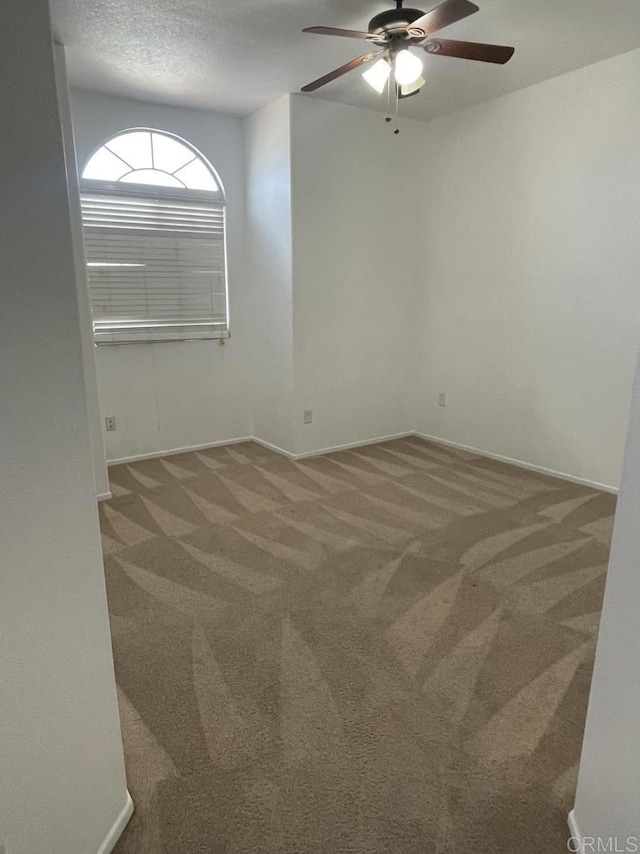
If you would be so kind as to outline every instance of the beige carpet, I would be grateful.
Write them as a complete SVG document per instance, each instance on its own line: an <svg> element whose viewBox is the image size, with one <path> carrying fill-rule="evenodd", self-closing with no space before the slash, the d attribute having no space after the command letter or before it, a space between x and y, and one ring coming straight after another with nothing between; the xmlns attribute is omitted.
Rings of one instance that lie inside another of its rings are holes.
<svg viewBox="0 0 640 854"><path fill-rule="evenodd" d="M615 502L612 496L409 438L294 463L251 443L111 468L113 499L100 507L115 659L129 784L137 809L116 854L551 854L566 851L566 814L572 805Z"/></svg>

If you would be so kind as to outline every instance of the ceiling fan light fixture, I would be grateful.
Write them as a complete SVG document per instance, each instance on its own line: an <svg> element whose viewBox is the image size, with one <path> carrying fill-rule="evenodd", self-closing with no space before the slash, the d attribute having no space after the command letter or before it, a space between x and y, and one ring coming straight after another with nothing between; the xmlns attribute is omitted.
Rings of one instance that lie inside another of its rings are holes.
<svg viewBox="0 0 640 854"><path fill-rule="evenodd" d="M362 75L366 82L376 91L381 95L384 90L392 70L391 65L385 59L381 59L364 72Z"/></svg>
<svg viewBox="0 0 640 854"><path fill-rule="evenodd" d="M395 0L397 8L381 12L372 18L367 30L351 30L325 26L304 28L303 32L361 40L380 50L363 54L304 86L302 92L313 92L364 65L376 61L362 76L381 95L394 74L395 90L400 98L417 93L424 83L422 76L424 52L445 57L454 57L465 60L502 65L510 61L516 48L506 46L439 38L438 32L480 11L473 0L435 0L439 3L424 14L420 10L403 8L403 0ZM422 51L417 55L410 53L413 46Z"/></svg>
<svg viewBox="0 0 640 854"><path fill-rule="evenodd" d="M396 54L394 65L394 75L397 84L401 86L409 85L415 83L421 76L423 68L423 64L420 58L413 54L407 49L403 49Z"/></svg>

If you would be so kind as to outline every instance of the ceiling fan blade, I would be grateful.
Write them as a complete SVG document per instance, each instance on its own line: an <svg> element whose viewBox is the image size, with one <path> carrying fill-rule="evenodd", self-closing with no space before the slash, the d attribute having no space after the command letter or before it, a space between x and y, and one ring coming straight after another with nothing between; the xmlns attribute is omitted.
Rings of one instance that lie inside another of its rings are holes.
<svg viewBox="0 0 640 854"><path fill-rule="evenodd" d="M421 17L411 23L407 28L411 33L415 30L421 30L426 37L465 18L479 10L478 6L468 0L446 0Z"/></svg>
<svg viewBox="0 0 640 854"><path fill-rule="evenodd" d="M307 33L326 35L345 37L349 38L366 39L372 38L372 34L368 32L350 30L328 27L310 27L302 30L302 32Z"/></svg>
<svg viewBox="0 0 640 854"><path fill-rule="evenodd" d="M338 78L375 58L380 52L366 54L358 57L344 65L308 84L301 89L302 92L311 92Z"/></svg>
<svg viewBox="0 0 640 854"><path fill-rule="evenodd" d="M436 39L423 42L422 46L427 53L464 59L499 64L505 64L511 59L515 51L513 47L444 39Z"/></svg>

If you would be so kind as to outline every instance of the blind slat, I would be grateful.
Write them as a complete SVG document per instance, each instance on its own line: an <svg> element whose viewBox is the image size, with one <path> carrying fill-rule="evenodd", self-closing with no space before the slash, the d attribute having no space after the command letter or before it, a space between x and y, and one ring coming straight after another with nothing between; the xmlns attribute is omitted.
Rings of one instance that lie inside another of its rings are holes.
<svg viewBox="0 0 640 854"><path fill-rule="evenodd" d="M225 205L219 202L103 193L82 193L81 197L88 278L96 342L171 340L186 338L226 337L228 333L225 245Z"/></svg>

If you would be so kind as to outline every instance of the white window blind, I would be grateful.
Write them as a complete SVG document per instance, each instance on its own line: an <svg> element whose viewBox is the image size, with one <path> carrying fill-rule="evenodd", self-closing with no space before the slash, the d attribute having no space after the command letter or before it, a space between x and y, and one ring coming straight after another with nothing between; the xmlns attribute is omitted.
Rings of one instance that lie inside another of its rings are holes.
<svg viewBox="0 0 640 854"><path fill-rule="evenodd" d="M82 192L81 197L87 269L96 343L110 343L228 337L228 322L225 247L225 207L222 201L168 195L156 196L115 192Z"/></svg>

